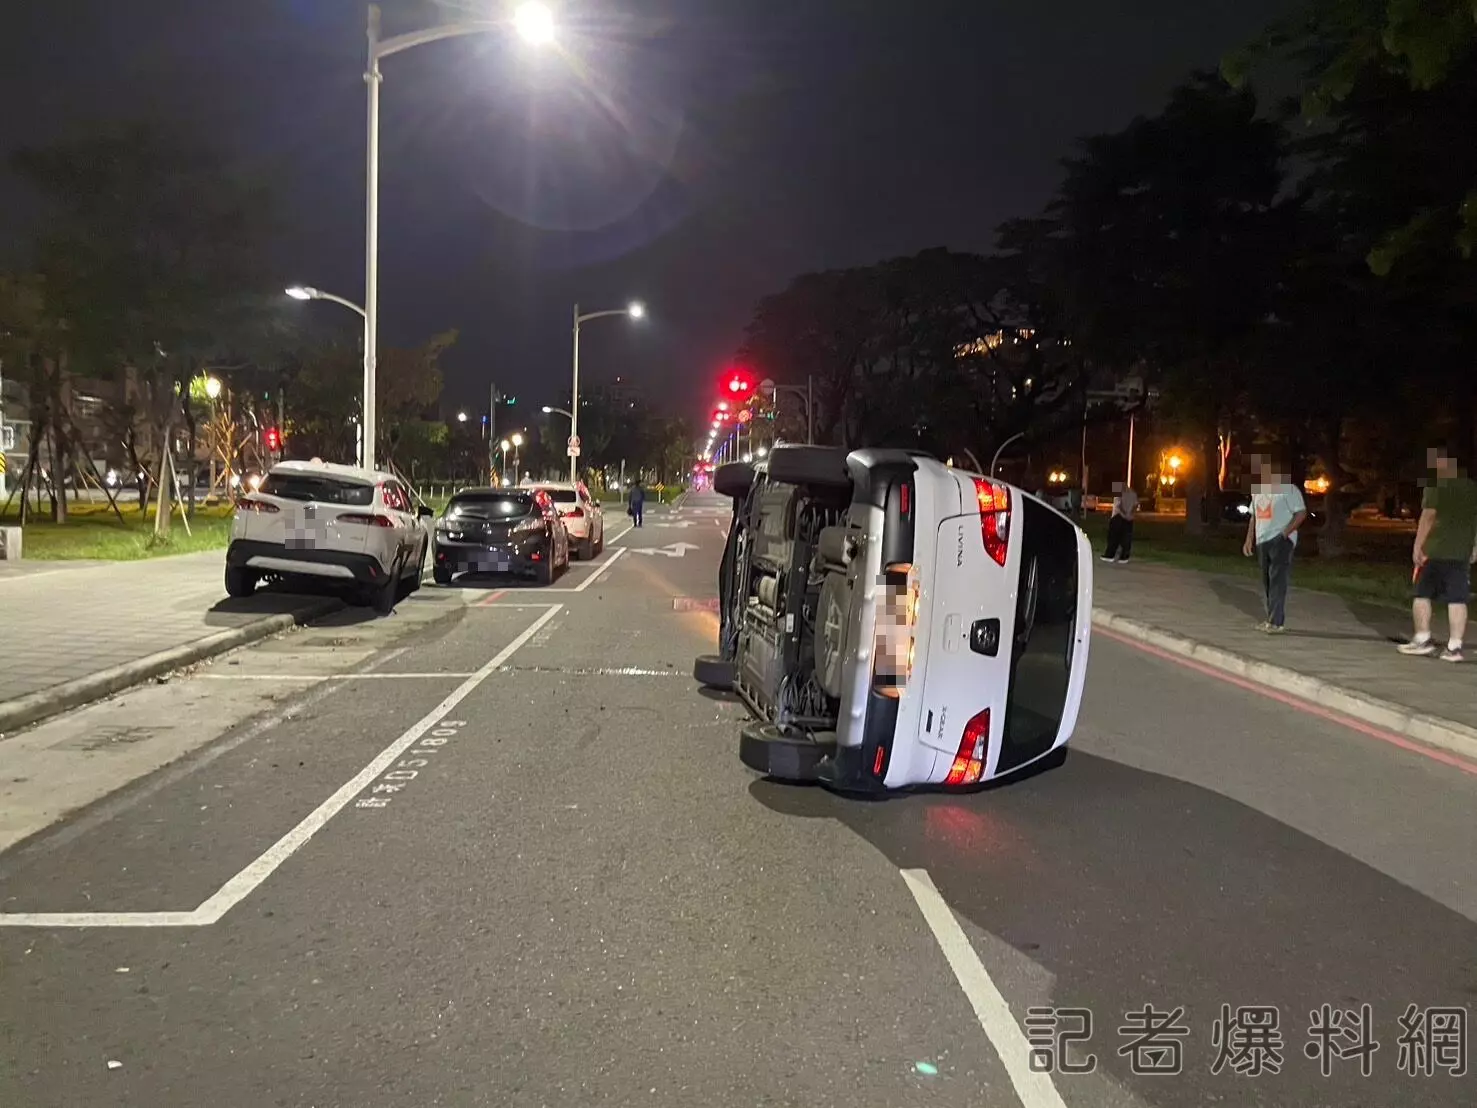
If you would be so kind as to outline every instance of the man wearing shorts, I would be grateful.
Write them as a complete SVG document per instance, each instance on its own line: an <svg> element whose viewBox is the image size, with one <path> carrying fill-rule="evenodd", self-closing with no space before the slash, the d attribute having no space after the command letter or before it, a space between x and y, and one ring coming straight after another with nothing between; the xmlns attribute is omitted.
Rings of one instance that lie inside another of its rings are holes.
<svg viewBox="0 0 1477 1108"><path fill-rule="evenodd" d="M1413 607L1414 638L1398 648L1402 654L1426 656L1439 653L1430 636L1433 603L1446 603L1450 631L1446 648L1438 654L1442 661L1463 662L1463 637L1467 621L1471 563L1477 559L1477 484L1467 477L1451 452L1434 448L1428 451L1428 460L1436 479L1426 487L1412 555L1416 574Z"/></svg>

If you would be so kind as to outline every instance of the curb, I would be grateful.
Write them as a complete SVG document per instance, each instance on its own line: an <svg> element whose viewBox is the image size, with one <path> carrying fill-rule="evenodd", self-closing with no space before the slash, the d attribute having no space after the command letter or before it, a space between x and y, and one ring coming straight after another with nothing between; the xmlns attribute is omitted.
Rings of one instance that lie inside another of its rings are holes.
<svg viewBox="0 0 1477 1108"><path fill-rule="evenodd" d="M0 737L66 711L86 705L159 676L198 662L259 641L345 607L340 600L325 598L290 612L267 616L242 626L214 633L186 644L110 668L0 704Z"/></svg>
<svg viewBox="0 0 1477 1108"><path fill-rule="evenodd" d="M1159 629L1100 608L1093 609L1093 624L1128 638L1195 661L1234 676L1295 697L1427 745L1477 760L1477 728L1412 710L1405 706L1371 697L1285 667L1261 661Z"/></svg>

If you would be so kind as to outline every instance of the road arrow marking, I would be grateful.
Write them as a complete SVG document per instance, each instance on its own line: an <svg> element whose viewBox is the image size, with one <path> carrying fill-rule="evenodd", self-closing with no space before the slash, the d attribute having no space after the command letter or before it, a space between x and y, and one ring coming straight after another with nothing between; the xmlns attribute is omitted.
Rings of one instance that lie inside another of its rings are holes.
<svg viewBox="0 0 1477 1108"><path fill-rule="evenodd" d="M660 548L631 548L630 552L636 554L660 555L672 558L679 558L684 556L687 551L700 549L698 545L685 542L679 542Z"/></svg>

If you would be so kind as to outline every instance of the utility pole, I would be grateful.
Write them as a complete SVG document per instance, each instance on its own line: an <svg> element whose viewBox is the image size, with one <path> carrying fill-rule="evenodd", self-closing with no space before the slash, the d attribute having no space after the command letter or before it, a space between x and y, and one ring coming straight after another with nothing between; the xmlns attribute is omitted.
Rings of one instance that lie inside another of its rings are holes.
<svg viewBox="0 0 1477 1108"><path fill-rule="evenodd" d="M496 430L496 405L499 399L498 389L495 382L490 384L489 395L489 413L487 427L487 460L488 482L489 487L495 486L495 472L494 453L497 441Z"/></svg>

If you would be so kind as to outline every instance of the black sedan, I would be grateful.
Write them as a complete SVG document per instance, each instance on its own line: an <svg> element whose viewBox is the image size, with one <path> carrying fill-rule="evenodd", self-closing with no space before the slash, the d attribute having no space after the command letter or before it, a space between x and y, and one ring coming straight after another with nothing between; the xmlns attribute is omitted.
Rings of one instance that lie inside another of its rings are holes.
<svg viewBox="0 0 1477 1108"><path fill-rule="evenodd" d="M542 490L476 488L460 490L450 501L442 517L436 522L433 561L434 581L439 585L448 585L459 572L511 573L532 577L541 584L549 585L559 571L569 567L570 553L568 535L553 501Z"/></svg>

